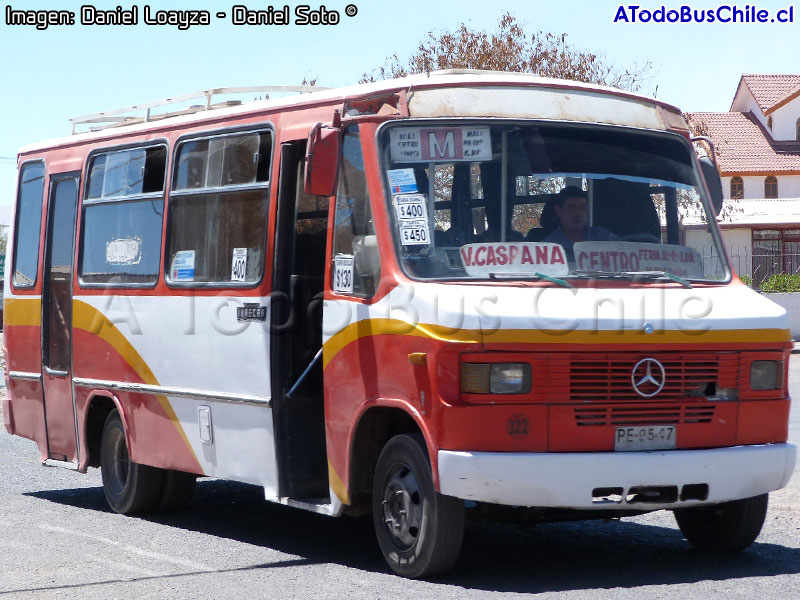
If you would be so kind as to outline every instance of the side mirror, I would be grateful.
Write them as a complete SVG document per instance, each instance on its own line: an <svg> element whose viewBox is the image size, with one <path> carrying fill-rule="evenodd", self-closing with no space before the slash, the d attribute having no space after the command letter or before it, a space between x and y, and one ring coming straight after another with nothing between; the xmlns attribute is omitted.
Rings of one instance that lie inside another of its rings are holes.
<svg viewBox="0 0 800 600"><path fill-rule="evenodd" d="M330 127L317 123L309 133L305 161L305 177L304 186L306 194L321 196L335 196L338 179L341 137L339 128Z"/></svg>
<svg viewBox="0 0 800 600"><path fill-rule="evenodd" d="M699 159L700 168L708 190L710 192L712 204L716 213L719 214L722 208L723 199L722 184L718 169L707 155Z"/></svg>

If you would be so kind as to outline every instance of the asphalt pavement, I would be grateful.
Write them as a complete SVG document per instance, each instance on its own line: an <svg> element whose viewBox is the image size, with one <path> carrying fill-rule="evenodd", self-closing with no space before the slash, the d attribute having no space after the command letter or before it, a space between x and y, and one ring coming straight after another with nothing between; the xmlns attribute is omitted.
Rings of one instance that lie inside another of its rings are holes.
<svg viewBox="0 0 800 600"><path fill-rule="evenodd" d="M771 495L767 522L757 542L747 551L733 555L712 555L696 553L680 535L671 513L661 512L624 520L551 524L534 526L469 523L461 559L451 574L433 581L408 581L391 574L380 556L369 517L335 519L265 502L261 488L217 480L201 480L189 507L182 512L144 517L126 517L111 513L105 503L98 469L85 474L40 465L35 443L5 433L0 430L0 598L364 598L473 598L526 597L596 599L688 598L800 598L800 476L797 472L787 488ZM800 358L790 365L790 387L793 395L800 398ZM789 440L800 443L800 412L793 407Z"/></svg>

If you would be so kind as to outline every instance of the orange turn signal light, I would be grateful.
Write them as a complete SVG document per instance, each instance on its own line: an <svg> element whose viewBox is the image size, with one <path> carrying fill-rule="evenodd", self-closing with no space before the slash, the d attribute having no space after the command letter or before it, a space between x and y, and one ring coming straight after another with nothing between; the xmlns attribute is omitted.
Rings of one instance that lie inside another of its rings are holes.
<svg viewBox="0 0 800 600"><path fill-rule="evenodd" d="M461 363L460 367L461 385L461 391L467 393L474 393L485 394L490 392L489 382L491 365L484 363Z"/></svg>

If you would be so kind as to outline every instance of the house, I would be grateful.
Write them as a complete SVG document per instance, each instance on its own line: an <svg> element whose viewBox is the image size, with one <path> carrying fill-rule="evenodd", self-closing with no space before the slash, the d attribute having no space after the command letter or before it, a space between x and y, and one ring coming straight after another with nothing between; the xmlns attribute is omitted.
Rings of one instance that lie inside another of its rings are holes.
<svg viewBox="0 0 800 600"><path fill-rule="evenodd" d="M729 111L690 113L686 114L694 134L708 136L714 143L716 157L722 180L725 204L719 221L730 256L738 273L752 276L757 284L775 273L800 273L800 75L742 75ZM686 222L686 244L708 253L713 246L701 223Z"/></svg>

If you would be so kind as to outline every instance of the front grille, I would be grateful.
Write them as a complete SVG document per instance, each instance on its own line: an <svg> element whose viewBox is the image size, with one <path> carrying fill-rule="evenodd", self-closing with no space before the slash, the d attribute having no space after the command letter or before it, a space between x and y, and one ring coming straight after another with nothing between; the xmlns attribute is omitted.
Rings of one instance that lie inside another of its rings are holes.
<svg viewBox="0 0 800 600"><path fill-rule="evenodd" d="M577 354L570 357L569 372L569 380L570 400L580 402L603 401L638 400L644 399L633 388L631 377L634 366L644 357L656 358L663 365L665 372L664 388L651 399L658 401L693 397L697 398L713 394L720 377L721 359L720 354L612 354L599 356L595 354Z"/></svg>
<svg viewBox="0 0 800 600"><path fill-rule="evenodd" d="M585 406L573 408L576 425L581 426L602 426L613 425L617 426L640 425L669 425L705 423L709 423L713 420L716 406L712 404L677 404L673 405L637 407L619 406Z"/></svg>

